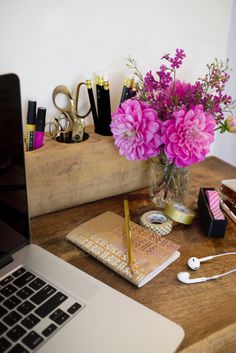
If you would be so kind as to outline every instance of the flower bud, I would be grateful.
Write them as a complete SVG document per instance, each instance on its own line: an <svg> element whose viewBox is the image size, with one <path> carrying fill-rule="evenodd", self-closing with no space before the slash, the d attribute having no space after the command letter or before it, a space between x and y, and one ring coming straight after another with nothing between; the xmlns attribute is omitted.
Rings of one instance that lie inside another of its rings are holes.
<svg viewBox="0 0 236 353"><path fill-rule="evenodd" d="M225 127L227 131L232 133L236 133L236 118L233 116L229 116L225 121Z"/></svg>

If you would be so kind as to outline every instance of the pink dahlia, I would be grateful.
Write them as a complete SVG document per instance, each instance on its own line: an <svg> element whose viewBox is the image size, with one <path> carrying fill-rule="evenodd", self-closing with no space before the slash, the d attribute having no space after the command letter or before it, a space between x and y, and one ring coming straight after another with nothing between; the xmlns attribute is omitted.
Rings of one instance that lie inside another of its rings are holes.
<svg viewBox="0 0 236 353"><path fill-rule="evenodd" d="M162 121L158 117L156 111L152 109L145 103L129 99L124 102L112 115L111 130L115 140L115 144L119 149L119 153L124 156L129 160L146 160L151 157L155 157L160 152L161 138L160 133Z"/></svg>
<svg viewBox="0 0 236 353"><path fill-rule="evenodd" d="M206 113L201 105L198 105L188 111L183 106L181 110L174 112L171 118L162 124L162 140L165 145L164 149L168 159L171 163L175 163L179 167L189 166L189 165L203 161L209 151L211 143L214 141L214 133L215 121L213 116Z"/></svg>

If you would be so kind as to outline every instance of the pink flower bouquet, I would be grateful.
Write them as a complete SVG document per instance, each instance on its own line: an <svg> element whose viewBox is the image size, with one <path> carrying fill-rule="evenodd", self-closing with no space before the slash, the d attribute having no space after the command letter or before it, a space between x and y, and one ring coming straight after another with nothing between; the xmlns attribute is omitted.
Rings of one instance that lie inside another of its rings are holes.
<svg viewBox="0 0 236 353"><path fill-rule="evenodd" d="M162 65L155 75L150 71L143 78L138 69L134 60L129 58L129 67L135 69L134 73L139 79L139 91L135 98L127 100L112 114L111 130L120 154L131 160L146 160L160 155L165 164L180 167L185 167L203 161L209 152L210 146L214 140L215 130L236 132L236 119L232 116L232 112L235 107L235 103L230 96L224 94L225 84L230 77L228 73L229 69L228 62L225 64L216 60L207 66L208 72L205 77L197 80L194 84L186 83L176 79L176 73L186 55L182 49L177 49L174 56L167 54L162 57L169 65ZM224 121L224 112L231 114L229 118Z"/></svg>

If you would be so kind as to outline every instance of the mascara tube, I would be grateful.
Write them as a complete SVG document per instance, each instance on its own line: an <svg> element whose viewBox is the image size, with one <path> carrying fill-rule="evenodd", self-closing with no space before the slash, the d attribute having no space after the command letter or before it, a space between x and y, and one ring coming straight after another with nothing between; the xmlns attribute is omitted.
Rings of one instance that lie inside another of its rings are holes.
<svg viewBox="0 0 236 353"><path fill-rule="evenodd" d="M43 146L44 138L45 121L46 115L46 108L40 107L39 106L37 113L35 130L34 135L34 149L37 149Z"/></svg>
<svg viewBox="0 0 236 353"><path fill-rule="evenodd" d="M95 102L93 92L92 86L91 79L86 79L86 83L89 99L92 113L93 119L95 130L96 133L99 129L99 125L98 116L97 114Z"/></svg>
<svg viewBox="0 0 236 353"><path fill-rule="evenodd" d="M130 99L131 97L131 93L132 89L133 79L132 75L129 75L127 81L127 88L125 97L125 101L126 99Z"/></svg>
<svg viewBox="0 0 236 353"><path fill-rule="evenodd" d="M138 79L135 79L133 80L132 89L130 93L130 98L132 98L136 96L138 89Z"/></svg>
<svg viewBox="0 0 236 353"><path fill-rule="evenodd" d="M124 82L121 95L120 101L120 105L124 102L126 94L127 88L127 79L128 81L127 75L124 80Z"/></svg>
<svg viewBox="0 0 236 353"><path fill-rule="evenodd" d="M103 97L103 108L102 125L102 129L104 134L108 136L111 136L112 134L110 129L111 119L111 113L110 94L109 83L108 76L105 74L103 78L103 88L104 88L102 93Z"/></svg>
<svg viewBox="0 0 236 353"><path fill-rule="evenodd" d="M99 120L101 121L103 116L103 93L104 89L103 84L103 79L102 74L100 74L98 75L97 94L97 99L98 115Z"/></svg>
<svg viewBox="0 0 236 353"><path fill-rule="evenodd" d="M34 134L35 128L36 110L36 105L37 105L36 101L28 101L27 121L26 128L26 150L29 151L33 150L34 148Z"/></svg>

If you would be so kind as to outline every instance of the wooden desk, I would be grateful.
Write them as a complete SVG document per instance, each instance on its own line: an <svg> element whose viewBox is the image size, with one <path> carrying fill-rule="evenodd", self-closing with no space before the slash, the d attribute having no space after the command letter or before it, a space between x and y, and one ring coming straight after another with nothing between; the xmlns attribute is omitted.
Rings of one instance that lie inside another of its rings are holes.
<svg viewBox="0 0 236 353"><path fill-rule="evenodd" d="M185 331L185 338L178 352L187 353L236 353L236 273L214 281L189 285L183 284L177 281L176 276L178 272L187 270L186 263L188 258L192 256L201 257L236 250L236 225L228 218L227 232L224 238L208 238L202 233L200 221L196 218L191 226L176 224L168 238L180 244L181 257L142 288L138 289L115 273L65 239L66 234L75 227L95 216L108 210L123 215L123 201L124 195L122 195L38 217L32 219L32 228L33 242L37 244L98 279L148 307L181 325ZM236 168L233 167L214 157L210 158L201 164L190 167L190 180L189 193L185 201L186 206L197 209L197 199L200 186L211 187L219 187L221 179L236 178ZM202 264L198 272L191 275L195 277L209 276L221 273L236 267L236 256L225 256ZM138 223L141 215L146 211L154 209L149 199L149 190L143 189L129 194L131 219Z"/></svg>

